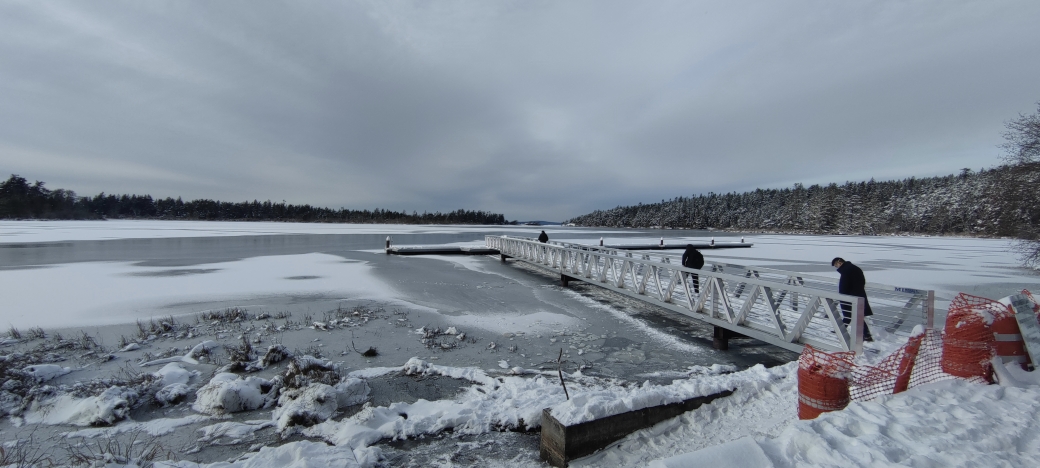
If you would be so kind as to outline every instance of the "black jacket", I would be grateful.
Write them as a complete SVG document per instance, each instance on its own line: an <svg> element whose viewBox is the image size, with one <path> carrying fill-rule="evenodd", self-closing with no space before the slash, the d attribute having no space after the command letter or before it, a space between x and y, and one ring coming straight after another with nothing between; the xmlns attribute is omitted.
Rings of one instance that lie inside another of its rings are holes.
<svg viewBox="0 0 1040 468"><path fill-rule="evenodd" d="M701 269L704 265L705 261L703 255L696 249L692 247L687 247L682 256L681 262L684 267L696 269Z"/></svg>
<svg viewBox="0 0 1040 468"><path fill-rule="evenodd" d="M867 298L865 290L865 276L862 270L851 262L845 261L837 270L840 275L838 290L839 294L845 294L858 297ZM872 315L872 311L868 302L865 301L865 311L864 315Z"/></svg>
<svg viewBox="0 0 1040 468"><path fill-rule="evenodd" d="M545 231L542 231L540 235L538 236L538 240L543 243L546 243L549 239Z"/></svg>

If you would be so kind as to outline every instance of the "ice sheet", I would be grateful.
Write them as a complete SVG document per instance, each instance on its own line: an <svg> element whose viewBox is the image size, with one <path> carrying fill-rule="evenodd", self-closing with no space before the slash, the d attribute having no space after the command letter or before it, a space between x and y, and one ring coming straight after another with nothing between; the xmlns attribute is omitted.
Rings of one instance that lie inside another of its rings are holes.
<svg viewBox="0 0 1040 468"><path fill-rule="evenodd" d="M526 226L439 225L361 224L209 221L109 220L105 221L0 221L0 243L49 242L83 240L134 239L190 237L255 236L260 235L307 234L450 234L468 232L482 232L492 230L507 230L515 235L534 237L543 229L552 234L558 231L548 227Z"/></svg>
<svg viewBox="0 0 1040 468"><path fill-rule="evenodd" d="M256 257L238 261L181 267L144 267L125 262L98 262L63 264L40 269L0 270L0 283L5 291L0 305L0 322L18 327L64 327L132 322L138 318L158 317L171 313L165 307L175 303L227 299L245 300L274 295L321 294L389 301L395 300L396 295L392 288L369 273L370 267L362 262L348 262L336 255L314 254Z"/></svg>

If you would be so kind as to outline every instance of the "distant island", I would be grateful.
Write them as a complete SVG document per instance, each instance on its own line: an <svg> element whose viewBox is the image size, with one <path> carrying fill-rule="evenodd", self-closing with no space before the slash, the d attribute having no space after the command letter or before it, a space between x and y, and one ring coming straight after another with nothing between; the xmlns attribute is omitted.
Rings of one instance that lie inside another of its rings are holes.
<svg viewBox="0 0 1040 468"><path fill-rule="evenodd" d="M735 231L865 235L890 234L963 235L1036 239L1040 225L1040 163L1030 162L1002 166L976 172L968 169L949 176L883 181L845 182L842 186L834 183L824 186L795 184L793 188L755 190L750 192L721 194L711 193L597 211L564 221L579 226L650 228L718 229Z"/></svg>
<svg viewBox="0 0 1040 468"><path fill-rule="evenodd" d="M92 197L79 197L74 191L62 189L47 189L43 182L28 183L27 179L12 174L9 179L0 183L0 219L44 219L67 220L134 219L183 220L266 221L353 223L420 224L507 224L503 214L461 209L445 213L410 213L380 209L366 210L334 209L312 206L308 204L298 205L267 201L237 202L225 202L206 199L198 199L185 202L180 197L156 199L149 195L115 195L102 193Z"/></svg>

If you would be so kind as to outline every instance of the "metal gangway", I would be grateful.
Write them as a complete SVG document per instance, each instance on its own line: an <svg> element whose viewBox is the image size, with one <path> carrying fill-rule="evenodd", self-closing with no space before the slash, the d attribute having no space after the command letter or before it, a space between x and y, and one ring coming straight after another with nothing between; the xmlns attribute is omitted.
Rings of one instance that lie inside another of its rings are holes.
<svg viewBox="0 0 1040 468"><path fill-rule="evenodd" d="M797 352L807 344L822 350L863 352L864 303L862 298L837 293L837 279L782 270L724 263L708 263L700 270L683 267L674 255L621 250L588 245L560 242L543 243L527 238L485 235L486 246L499 251L503 259L512 258L558 274L565 286L569 280L581 280L687 316L717 327ZM867 283L867 292L873 315L869 318L872 335L878 337L884 333L906 336L919 324L932 329L935 297L934 291ZM851 312L850 324L844 324L842 306Z"/></svg>

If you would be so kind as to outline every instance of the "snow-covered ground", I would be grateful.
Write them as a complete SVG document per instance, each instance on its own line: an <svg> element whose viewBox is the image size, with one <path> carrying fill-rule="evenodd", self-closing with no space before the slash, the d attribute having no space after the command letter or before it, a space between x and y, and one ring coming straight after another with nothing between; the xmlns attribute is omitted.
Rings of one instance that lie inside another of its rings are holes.
<svg viewBox="0 0 1040 468"><path fill-rule="evenodd" d="M485 232L535 236L542 227L403 226L272 223L112 221L104 222L0 222L0 270L0 319L22 330L22 338L5 337L0 352L13 378L0 389L0 407L11 416L0 428L8 453L36 444L50 454L83 453L95 439L126 442L128 437L161 437L139 447L165 447L176 454L167 466L538 466L535 431L539 426L543 407L572 422L731 388L734 394L630 436L571 466L967 466L1029 466L1040 453L1037 406L1040 390L1031 374L1014 371L1016 386L980 386L951 381L919 387L905 393L856 404L813 421L798 421L795 369L790 353L738 342L728 354L709 349L706 330L588 286L558 287L551 277L490 257L395 257L383 255L380 242L387 234L418 243L482 244ZM749 235L754 248L705 251L708 261L748 264L835 276L828 261L838 255L865 267L869 281L938 291L941 299L962 291L996 298L1040 285L1037 273L1019 267L1005 240L955 238ZM545 227L553 240L618 243L705 241L711 232L595 230ZM552 363L562 350L570 402L566 399ZM244 342L251 343L250 361L228 367ZM294 356L280 361L263 355L278 345ZM48 328L45 339L26 332L34 325ZM327 233L340 236L348 247L327 244ZM278 242L237 242L261 236ZM378 348L378 356L361 356L368 347Z"/></svg>

